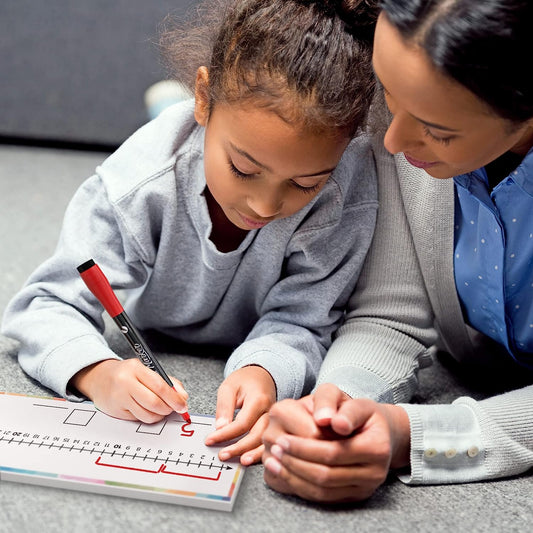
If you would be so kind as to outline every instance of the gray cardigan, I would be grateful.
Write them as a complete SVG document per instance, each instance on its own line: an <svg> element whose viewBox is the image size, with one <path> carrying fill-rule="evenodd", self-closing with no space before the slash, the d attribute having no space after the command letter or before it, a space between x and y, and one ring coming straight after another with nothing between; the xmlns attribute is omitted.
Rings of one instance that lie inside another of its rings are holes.
<svg viewBox="0 0 533 533"><path fill-rule="evenodd" d="M411 426L411 473L399 477L407 483L454 483L502 477L524 472L533 466L533 385L480 401L465 397L459 398L450 405L406 405L417 388L417 371L430 363L436 346L443 348L459 361L476 364L491 365L508 358L492 341L471 329L464 323L453 274L454 224L454 180L435 179L407 163L402 154L393 158L384 150L381 139L376 139L374 149L378 171L380 207L375 235L355 292L350 300L348 315L325 359L318 382L334 382L353 397L369 397L381 402L400 403L408 413Z"/></svg>
<svg viewBox="0 0 533 533"><path fill-rule="evenodd" d="M312 388L335 329L339 325L372 238L377 209L377 185L374 160L369 139L360 138L351 143L323 189L309 204L292 216L272 222L259 230L250 231L237 250L222 254L210 240L211 222L204 195L205 183L203 168L204 131L194 120L192 101L171 107L128 139L78 190L67 209L56 253L37 269L6 309L2 332L20 342L19 362L28 374L59 394L76 400L76 392L66 387L72 376L81 369L106 358L117 358L103 339L102 308L80 279L75 267L93 257L115 288L124 290L126 312L139 328L157 330L188 343L221 345L234 348L226 366L226 374L251 363L264 367L276 382L278 398L298 397Z"/></svg>

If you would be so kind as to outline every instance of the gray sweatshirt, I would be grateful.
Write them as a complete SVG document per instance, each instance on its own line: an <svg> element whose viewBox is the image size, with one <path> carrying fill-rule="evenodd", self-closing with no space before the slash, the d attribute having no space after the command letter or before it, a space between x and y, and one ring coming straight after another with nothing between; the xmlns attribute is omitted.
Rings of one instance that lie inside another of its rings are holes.
<svg viewBox="0 0 533 533"><path fill-rule="evenodd" d="M259 230L250 231L237 250L222 254L209 239L211 223L204 195L203 149L204 131L195 121L191 101L173 106L135 133L79 188L67 209L56 252L31 275L24 288L10 302L3 317L2 334L20 341L19 361L24 370L43 385L70 399L78 399L77 391L67 390L67 383L79 370L101 360L118 357L109 348L103 336L103 308L85 286L75 268L91 257L99 264L115 290L125 290L125 309L138 329L154 329L189 343L214 344L235 348L227 362L225 374L250 364L260 365L272 375L277 388L278 399L299 397L313 387L321 364L356 281L373 234L377 208L377 185L374 159L368 139L362 137L352 142L322 191L309 204L293 216L272 222Z"/></svg>

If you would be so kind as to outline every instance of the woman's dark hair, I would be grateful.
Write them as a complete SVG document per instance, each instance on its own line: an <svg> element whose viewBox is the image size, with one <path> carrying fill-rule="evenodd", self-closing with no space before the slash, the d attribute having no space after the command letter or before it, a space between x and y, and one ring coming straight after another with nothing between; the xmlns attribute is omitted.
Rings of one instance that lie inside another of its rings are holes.
<svg viewBox="0 0 533 533"><path fill-rule="evenodd" d="M528 66L529 57L533 49L533 0L380 0L380 6L391 24L396 27L404 39L415 43L423 48L437 69L459 82L487 104L495 114L514 122L523 122L533 117L533 77Z"/></svg>
<svg viewBox="0 0 533 533"><path fill-rule="evenodd" d="M376 2L371 0L211 0L202 4L197 16L185 31L182 27L166 27L162 34L161 45L172 75L192 88L198 66L207 66L209 70L209 89L210 107L219 102L229 103L248 99L259 105L273 110L287 121L309 129L324 131L334 128L344 130L351 136L364 125L374 92L374 79L371 63L372 42L377 12Z"/></svg>

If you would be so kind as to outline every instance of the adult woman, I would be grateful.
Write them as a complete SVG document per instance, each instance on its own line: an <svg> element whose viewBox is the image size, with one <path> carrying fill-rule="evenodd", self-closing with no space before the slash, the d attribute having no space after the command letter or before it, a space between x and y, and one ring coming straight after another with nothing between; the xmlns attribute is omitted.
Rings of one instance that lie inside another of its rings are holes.
<svg viewBox="0 0 533 533"><path fill-rule="evenodd" d="M532 46L533 5L521 0L384 0L375 33L374 68L383 88L393 118L384 138L385 149L396 154L395 161L376 145L380 187L380 213L375 238L360 282L350 302L351 310L323 365L316 394L297 402L283 402L272 409L270 425L265 433L265 478L272 487L310 499L336 501L365 499L383 482L390 468L411 467L400 479L408 483L456 483L520 474L533 466L533 376L528 369L533 368L533 228L527 217L533 205L533 84L520 59ZM406 405L417 385L416 373L430 357L434 343L441 345L456 359L475 367L512 366L521 371L526 386L482 401L461 397L449 405ZM330 426L338 435L324 435L325 426Z"/></svg>

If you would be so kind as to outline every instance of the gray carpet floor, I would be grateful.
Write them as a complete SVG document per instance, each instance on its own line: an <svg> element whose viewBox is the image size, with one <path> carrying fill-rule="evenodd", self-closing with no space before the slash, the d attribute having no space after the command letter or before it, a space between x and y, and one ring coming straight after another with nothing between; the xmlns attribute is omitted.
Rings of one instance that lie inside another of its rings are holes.
<svg viewBox="0 0 533 533"><path fill-rule="evenodd" d="M154 532L296 532L342 531L373 532L525 532L530 530L533 517L532 475L498 481L450 486L407 487L392 476L371 499L361 504L348 506L322 506L278 494L264 485L262 465L255 465L247 469L235 507L231 513L200 509L8 482L0 482L0 532L59 532L68 530L100 533L109 531ZM107 154L10 146L0 146L0 252L2 273L0 277L0 313L34 268L53 252L65 207L74 190ZM154 336L150 341L165 368L172 374L181 378L190 394L190 412L214 414L217 387L222 379L224 356L208 347L193 350ZM447 402L468 391L465 379L452 373L447 365L437 360L433 366L421 372L421 386L416 401ZM23 373L17 363L15 342L0 336L0 390L26 394L54 395ZM127 350L111 329L108 341L119 350ZM487 392L477 390L474 395L481 397Z"/></svg>

